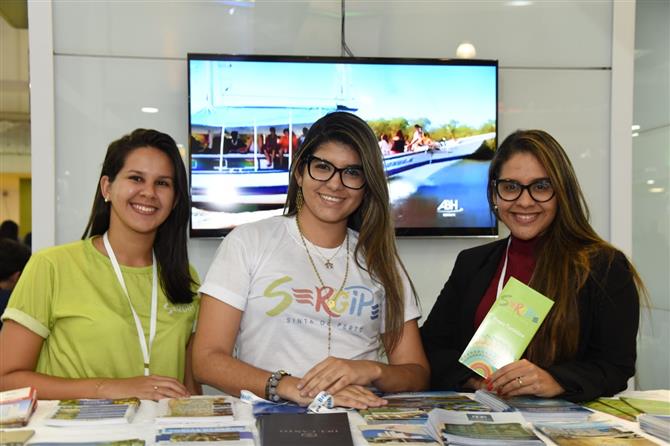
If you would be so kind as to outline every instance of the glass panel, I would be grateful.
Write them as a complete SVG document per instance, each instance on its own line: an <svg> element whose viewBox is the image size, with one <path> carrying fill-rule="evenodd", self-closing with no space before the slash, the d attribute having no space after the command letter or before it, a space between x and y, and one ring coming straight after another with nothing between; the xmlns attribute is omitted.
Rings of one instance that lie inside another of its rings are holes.
<svg viewBox="0 0 670 446"><path fill-rule="evenodd" d="M641 389L670 388L670 351L666 345L670 328L670 227L670 103L670 28L670 2L639 1L636 5L635 80L634 92L633 143L633 260L641 275L649 292L651 310L643 310L642 325L640 330L638 368L638 385Z"/></svg>

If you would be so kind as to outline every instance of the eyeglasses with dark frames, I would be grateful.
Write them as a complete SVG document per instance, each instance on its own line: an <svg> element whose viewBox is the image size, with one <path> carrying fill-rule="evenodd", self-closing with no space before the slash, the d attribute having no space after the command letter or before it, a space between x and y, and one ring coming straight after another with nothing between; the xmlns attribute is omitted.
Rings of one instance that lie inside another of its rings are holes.
<svg viewBox="0 0 670 446"><path fill-rule="evenodd" d="M336 173L340 173L340 180L345 187L356 190L363 188L367 184L362 166L354 165L338 168L328 161L310 154L307 159L308 174L314 180L322 182L328 182Z"/></svg>
<svg viewBox="0 0 670 446"><path fill-rule="evenodd" d="M555 196L555 191L549 179L547 178L542 178L525 185L522 184L514 180L502 179L494 180L495 189L499 198L505 201L514 201L520 198L524 190L528 190L529 195L534 201L542 203L550 200Z"/></svg>

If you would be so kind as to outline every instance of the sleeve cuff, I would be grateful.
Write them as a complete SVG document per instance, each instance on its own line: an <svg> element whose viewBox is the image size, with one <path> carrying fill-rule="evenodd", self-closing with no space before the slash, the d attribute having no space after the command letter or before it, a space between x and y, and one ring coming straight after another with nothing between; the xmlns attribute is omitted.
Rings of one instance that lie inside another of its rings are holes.
<svg viewBox="0 0 670 446"><path fill-rule="evenodd" d="M405 312L405 322L413 320L418 319L421 317L421 313L419 309L415 306L413 304L412 308L407 308Z"/></svg>
<svg viewBox="0 0 670 446"><path fill-rule="evenodd" d="M199 293L208 295L241 311L246 311L247 299L232 292L222 287L206 283L205 283L199 288Z"/></svg>
<svg viewBox="0 0 670 446"><path fill-rule="evenodd" d="M46 339L50 335L50 330L37 320L25 313L15 308L9 308L2 314L2 320L13 320L41 337Z"/></svg>

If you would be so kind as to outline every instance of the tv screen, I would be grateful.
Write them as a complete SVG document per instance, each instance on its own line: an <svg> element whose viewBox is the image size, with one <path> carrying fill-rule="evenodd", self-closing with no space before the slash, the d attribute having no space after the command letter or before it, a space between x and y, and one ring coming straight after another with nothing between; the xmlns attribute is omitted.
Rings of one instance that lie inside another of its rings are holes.
<svg viewBox="0 0 670 446"><path fill-rule="evenodd" d="M497 221L488 206L486 195L487 171L497 143L497 61L481 60L216 55L210 54L188 54L188 65L191 196L192 200L191 237L223 236L237 225L281 214L286 196L291 161L311 125L323 115L337 110L355 113L367 122L377 135L387 174L391 208L397 236L470 236L497 235Z"/></svg>

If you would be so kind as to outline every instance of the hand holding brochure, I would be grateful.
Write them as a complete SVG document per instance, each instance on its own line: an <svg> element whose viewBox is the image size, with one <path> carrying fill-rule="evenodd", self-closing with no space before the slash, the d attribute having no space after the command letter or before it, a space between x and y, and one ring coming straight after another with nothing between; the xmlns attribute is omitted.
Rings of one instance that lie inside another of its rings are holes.
<svg viewBox="0 0 670 446"><path fill-rule="evenodd" d="M461 356L459 361L486 379L500 368L520 358L554 303L551 300L511 276L500 295L491 308Z"/></svg>

